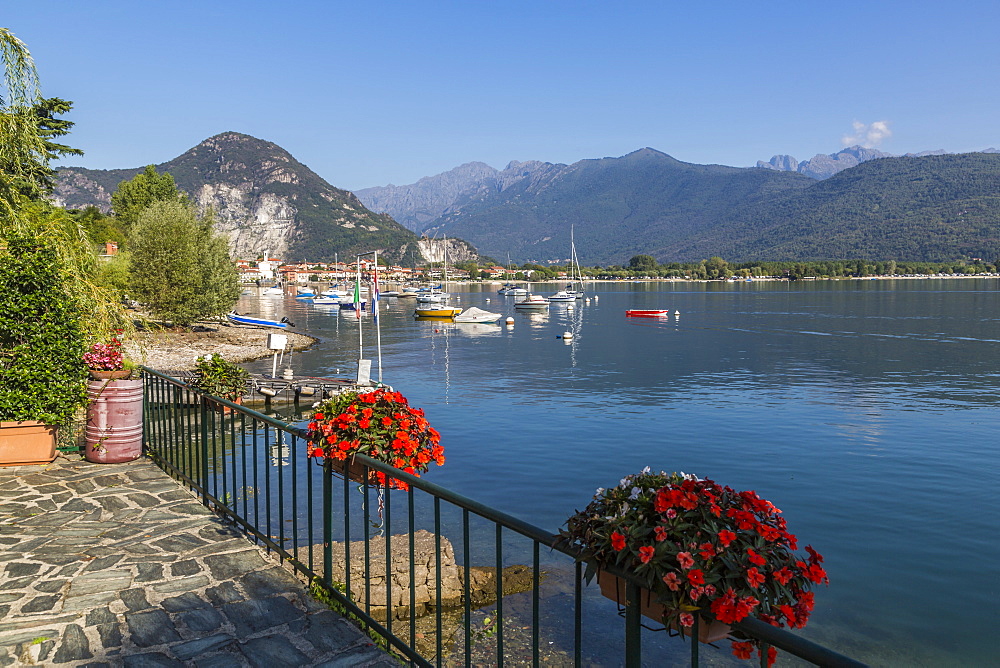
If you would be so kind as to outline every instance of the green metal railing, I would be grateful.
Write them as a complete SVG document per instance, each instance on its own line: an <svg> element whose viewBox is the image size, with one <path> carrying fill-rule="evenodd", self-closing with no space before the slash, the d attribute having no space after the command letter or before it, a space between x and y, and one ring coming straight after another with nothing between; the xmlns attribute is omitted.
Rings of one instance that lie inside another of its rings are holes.
<svg viewBox="0 0 1000 668"><path fill-rule="evenodd" d="M231 402L198 393L178 380L145 368L144 424L147 452L159 466L200 495L202 502L314 583L392 652L416 666L491 664L572 665L601 662L639 667L643 654L661 659L698 665L703 652L729 652L692 641L682 644L640 622L637 587L624 572L613 573L626 579L626 602L620 623L615 607L585 584L582 555L556 546L554 534L366 456L355 458L365 471L379 471L410 486L406 492L355 482L335 471L332 462L307 459L305 430ZM741 635L769 645L820 666L857 666L863 664L758 620L748 619L733 626Z"/></svg>

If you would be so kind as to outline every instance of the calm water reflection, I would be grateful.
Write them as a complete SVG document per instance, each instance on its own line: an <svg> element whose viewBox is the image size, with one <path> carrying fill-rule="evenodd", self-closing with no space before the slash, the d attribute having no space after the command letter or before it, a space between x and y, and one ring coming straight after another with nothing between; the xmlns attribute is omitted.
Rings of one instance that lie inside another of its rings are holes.
<svg viewBox="0 0 1000 668"><path fill-rule="evenodd" d="M1000 280L973 279L693 285L684 283L600 284L591 289L592 301L533 315L517 313L487 285L456 294L458 303L512 314L514 328L414 321L411 301L383 300L382 345L385 380L426 410L447 448L448 465L430 472L434 481L554 531L600 487L646 466L697 473L737 488L754 489L783 509L793 532L825 554L832 585L817 592L817 609L805 634L876 665L986 665L996 658L990 627L997 611L1000 545L996 539L1000 478L997 455L1000 376ZM289 300L245 298L239 311L287 316L322 341L313 350L293 356L296 373L309 375L348 373L357 358L359 322L354 316ZM669 308L681 314L664 320L625 319L626 308ZM375 340L370 315L361 319L366 345ZM571 344L556 337L573 331Z"/></svg>

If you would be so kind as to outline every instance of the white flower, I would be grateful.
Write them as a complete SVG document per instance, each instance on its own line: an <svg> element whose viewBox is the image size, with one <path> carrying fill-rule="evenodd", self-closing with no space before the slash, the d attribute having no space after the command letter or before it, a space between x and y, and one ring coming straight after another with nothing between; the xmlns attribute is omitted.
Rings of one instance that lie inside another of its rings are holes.
<svg viewBox="0 0 1000 668"><path fill-rule="evenodd" d="M639 498L640 493L641 491L639 487L633 487L629 498L634 500Z"/></svg>
<svg viewBox="0 0 1000 668"><path fill-rule="evenodd" d="M648 474L652 471L651 470L649 466L646 466L642 471L641 473L644 474Z"/></svg>
<svg viewBox="0 0 1000 668"><path fill-rule="evenodd" d="M595 498L596 498L604 494L605 490L604 488L598 487L595 493Z"/></svg>

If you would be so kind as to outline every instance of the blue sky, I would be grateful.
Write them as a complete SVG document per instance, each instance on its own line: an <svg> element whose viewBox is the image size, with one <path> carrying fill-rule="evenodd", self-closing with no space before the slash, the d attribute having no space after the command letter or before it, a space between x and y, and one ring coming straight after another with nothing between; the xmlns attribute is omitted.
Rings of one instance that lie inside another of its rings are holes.
<svg viewBox="0 0 1000 668"><path fill-rule="evenodd" d="M26 42L38 65L44 94L73 100L75 128L69 142L87 153L67 163L94 168L134 167L169 160L213 134L234 129L279 144L335 186L350 189L411 182L474 160L502 169L511 159L562 162L621 155L649 145L686 162L749 166L780 152L801 159L838 150L854 139L893 154L938 149L960 152L1000 146L999 2L978 2L579 2L549 1L271 2L218 0L154 2L8 0L0 13L0 23Z"/></svg>

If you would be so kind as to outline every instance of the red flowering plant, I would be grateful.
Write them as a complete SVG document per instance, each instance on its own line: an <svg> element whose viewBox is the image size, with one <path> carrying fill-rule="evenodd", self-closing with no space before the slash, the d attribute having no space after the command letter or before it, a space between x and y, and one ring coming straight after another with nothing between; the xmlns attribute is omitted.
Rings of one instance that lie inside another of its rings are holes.
<svg viewBox="0 0 1000 668"><path fill-rule="evenodd" d="M94 370L120 370L125 368L125 361L122 349L122 343L118 337L112 337L109 343L99 343L93 344L88 352L84 353L83 358L89 369Z"/></svg>
<svg viewBox="0 0 1000 668"><path fill-rule="evenodd" d="M804 627L813 607L812 585L828 583L820 554L807 545L807 557L796 555L797 538L788 532L781 511L752 491L740 491L683 473L652 473L647 467L643 472L625 477L616 488L598 490L588 508L570 517L560 535L561 545L578 548L598 567L614 566L628 573L664 605L664 623L675 628L692 626L694 613L729 625L751 616L776 626ZM733 654L748 659L757 643L752 641L733 641Z"/></svg>
<svg viewBox="0 0 1000 668"><path fill-rule="evenodd" d="M361 393L352 391L342 393L316 405L312 419L308 425L308 453L310 457L325 458L343 462L358 452L417 476L427 471L432 462L443 466L445 459L439 433L430 426L422 409L411 407L402 393L380 388L373 391ZM391 488L406 490L408 486L405 482L388 477L388 483ZM380 485L386 485L387 475L374 470L374 476Z"/></svg>

